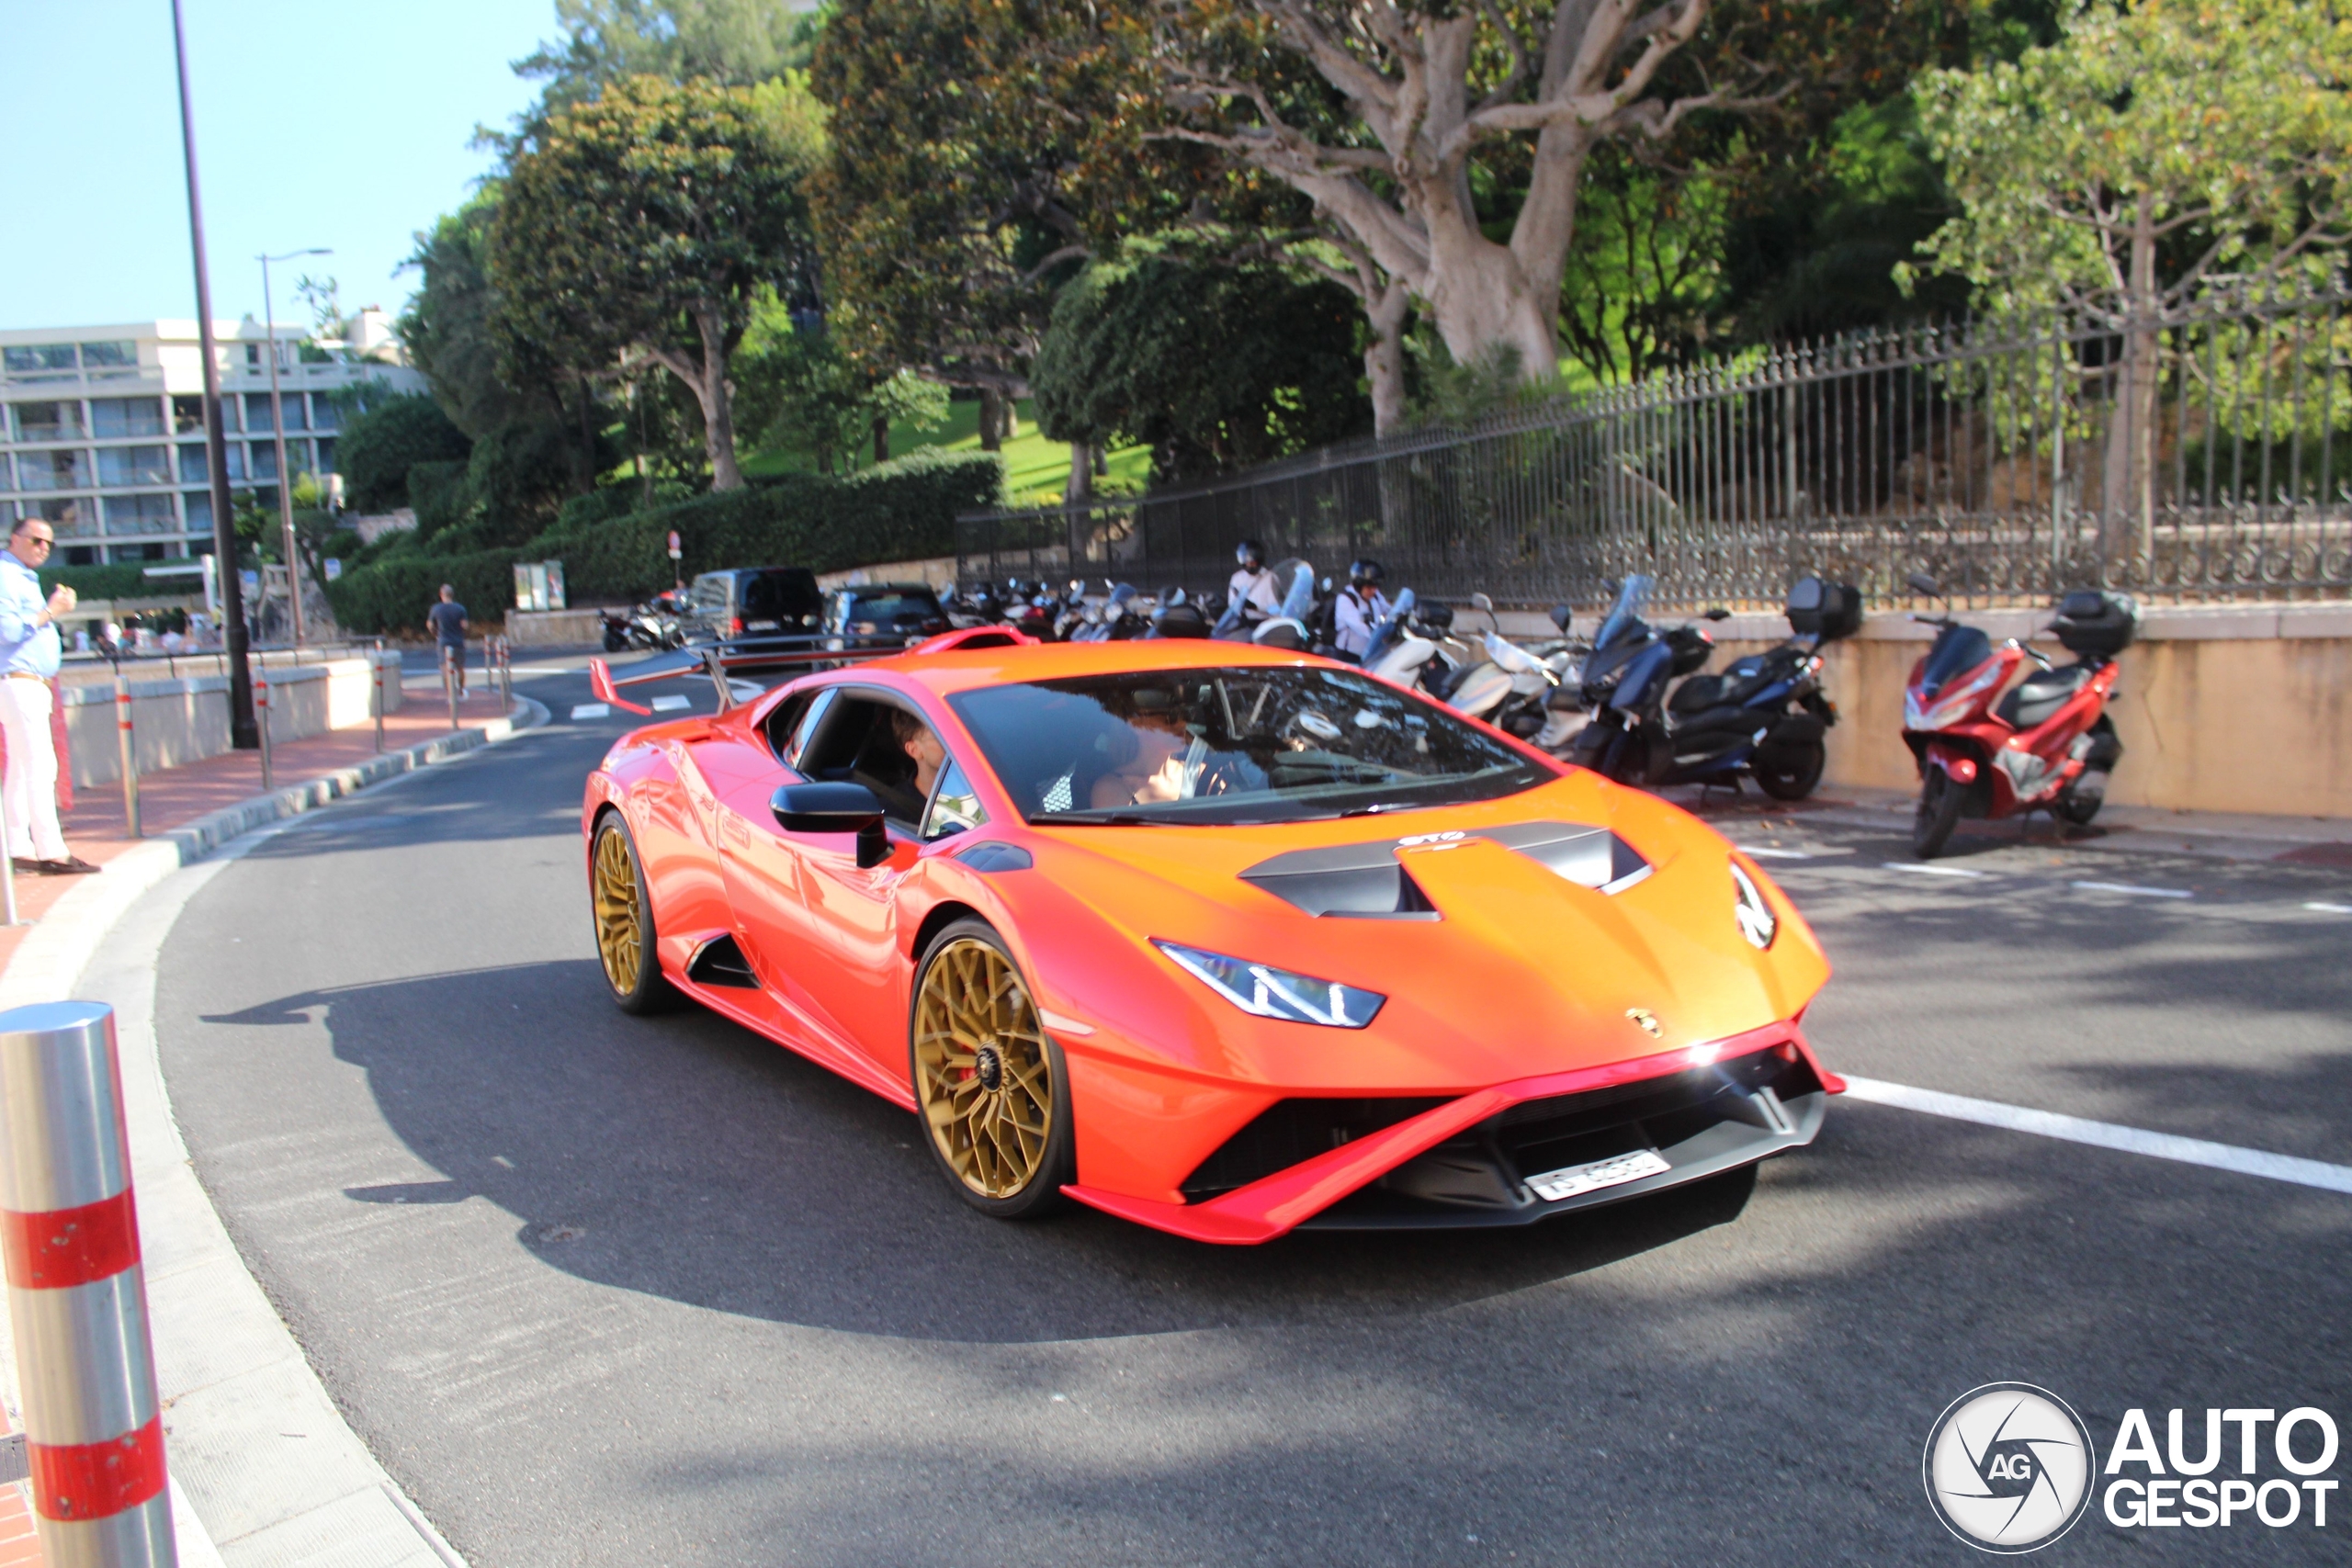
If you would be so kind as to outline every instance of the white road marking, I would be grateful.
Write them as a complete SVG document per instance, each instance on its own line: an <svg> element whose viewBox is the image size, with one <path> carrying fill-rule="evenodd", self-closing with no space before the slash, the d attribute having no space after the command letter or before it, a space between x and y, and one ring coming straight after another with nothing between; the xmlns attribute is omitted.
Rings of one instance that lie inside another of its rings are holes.
<svg viewBox="0 0 2352 1568"><path fill-rule="evenodd" d="M1811 853L1804 852L1743 844L1737 844L1734 846L1744 853L1755 858L1788 860L1804 860L1812 858Z"/></svg>
<svg viewBox="0 0 2352 1568"><path fill-rule="evenodd" d="M653 697L650 705L654 711L661 712L688 709L691 705L691 700L685 695L673 694Z"/></svg>
<svg viewBox="0 0 2352 1568"><path fill-rule="evenodd" d="M1883 863L1884 869L1951 877L1981 879L1985 876L1985 873L1962 868L1916 863Z"/></svg>
<svg viewBox="0 0 2352 1568"><path fill-rule="evenodd" d="M2316 901L2303 903L2302 908L2306 909L2319 912L2352 915L2352 906Z"/></svg>
<svg viewBox="0 0 2352 1568"><path fill-rule="evenodd" d="M2352 1167L2344 1166L2025 1108L1849 1075L1848 1093L1856 1099L1942 1117L2352 1195Z"/></svg>
<svg viewBox="0 0 2352 1568"><path fill-rule="evenodd" d="M608 705L601 702L592 702L575 705L571 708L570 716L574 721L604 717L608 716L611 710Z"/></svg>
<svg viewBox="0 0 2352 1568"><path fill-rule="evenodd" d="M2132 896L2175 898L2192 898L2194 895L2192 891L2096 881L2074 881L2068 886L2078 890L2112 893Z"/></svg>

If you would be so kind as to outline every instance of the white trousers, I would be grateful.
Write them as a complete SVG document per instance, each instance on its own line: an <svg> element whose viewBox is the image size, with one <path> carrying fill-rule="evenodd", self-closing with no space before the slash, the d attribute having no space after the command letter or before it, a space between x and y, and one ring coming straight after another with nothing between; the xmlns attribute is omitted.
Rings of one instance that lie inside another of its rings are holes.
<svg viewBox="0 0 2352 1568"><path fill-rule="evenodd" d="M47 682L22 680L0 676L0 733L4 733L6 755L5 789L0 791L0 806L5 806L7 853L14 858L62 861L69 855L56 812L57 763L51 735L51 692Z"/></svg>

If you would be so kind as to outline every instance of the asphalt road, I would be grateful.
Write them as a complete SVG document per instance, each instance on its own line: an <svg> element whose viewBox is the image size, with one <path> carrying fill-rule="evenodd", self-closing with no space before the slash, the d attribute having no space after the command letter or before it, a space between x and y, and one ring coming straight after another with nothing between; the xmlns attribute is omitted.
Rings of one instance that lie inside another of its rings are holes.
<svg viewBox="0 0 2352 1568"><path fill-rule="evenodd" d="M1453 1236L1299 1236L1257 1250L1202 1248L1085 1212L1032 1227L988 1222L944 1190L906 1115L747 1032L699 1012L635 1021L611 1008L594 966L577 826L580 782L624 716L571 721L584 677L522 679L556 714L549 728L319 814L226 867L194 898L163 952L156 1017L169 1086L198 1171L243 1254L361 1436L476 1568L512 1564L1702 1563L1972 1561L1923 1501L1920 1449L1936 1414L1973 1385L2019 1379L2059 1392L2107 1443L2127 1408L2186 1406L2352 1409L2352 1196L1846 1100L1814 1148L1703 1187L1522 1231ZM2352 1164L2352 873L1993 843L1922 874L1886 831L1750 818L1735 823L1814 919L1840 971L1807 1023L1833 1066L1882 1079L2327 1161ZM2049 1562L2346 1562L2352 1497L2324 1528L2117 1530L2094 1509ZM2084 880L2194 895L2084 890Z"/></svg>

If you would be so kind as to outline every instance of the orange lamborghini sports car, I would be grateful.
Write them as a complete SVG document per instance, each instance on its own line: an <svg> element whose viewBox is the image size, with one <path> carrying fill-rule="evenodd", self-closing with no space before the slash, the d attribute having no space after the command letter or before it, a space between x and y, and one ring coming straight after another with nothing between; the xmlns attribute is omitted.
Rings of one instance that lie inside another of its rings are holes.
<svg viewBox="0 0 2352 1568"><path fill-rule="evenodd" d="M1765 873L1682 810L1559 762L1360 670L1301 654L1196 639L1035 646L992 627L947 636L904 653L805 675L715 715L646 725L615 745L587 781L582 817L596 942L614 998L632 1013L690 998L913 1111L947 1185L984 1213L1024 1217L1068 1200L1202 1241L1256 1244L1295 1229L1515 1225L1689 1182L1810 1143L1840 1081L1818 1064L1797 1022L1829 972L1812 932ZM621 706L620 685L600 663L596 689Z"/></svg>

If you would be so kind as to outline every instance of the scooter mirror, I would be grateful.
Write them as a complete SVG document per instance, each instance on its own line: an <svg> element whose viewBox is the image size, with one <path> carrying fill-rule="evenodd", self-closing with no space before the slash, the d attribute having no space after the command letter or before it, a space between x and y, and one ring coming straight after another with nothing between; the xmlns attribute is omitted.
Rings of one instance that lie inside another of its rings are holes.
<svg viewBox="0 0 2352 1568"><path fill-rule="evenodd" d="M1548 615L1553 623L1564 635L1568 632L1573 614L1570 606L1565 604L1555 606Z"/></svg>
<svg viewBox="0 0 2352 1568"><path fill-rule="evenodd" d="M1474 608L1491 615L1496 607L1490 596L1482 592L1475 592L1470 598Z"/></svg>
<svg viewBox="0 0 2352 1568"><path fill-rule="evenodd" d="M1906 576L1906 584L1916 592L1928 596L1939 597L1942 593L1936 580L1929 574L1915 570Z"/></svg>

